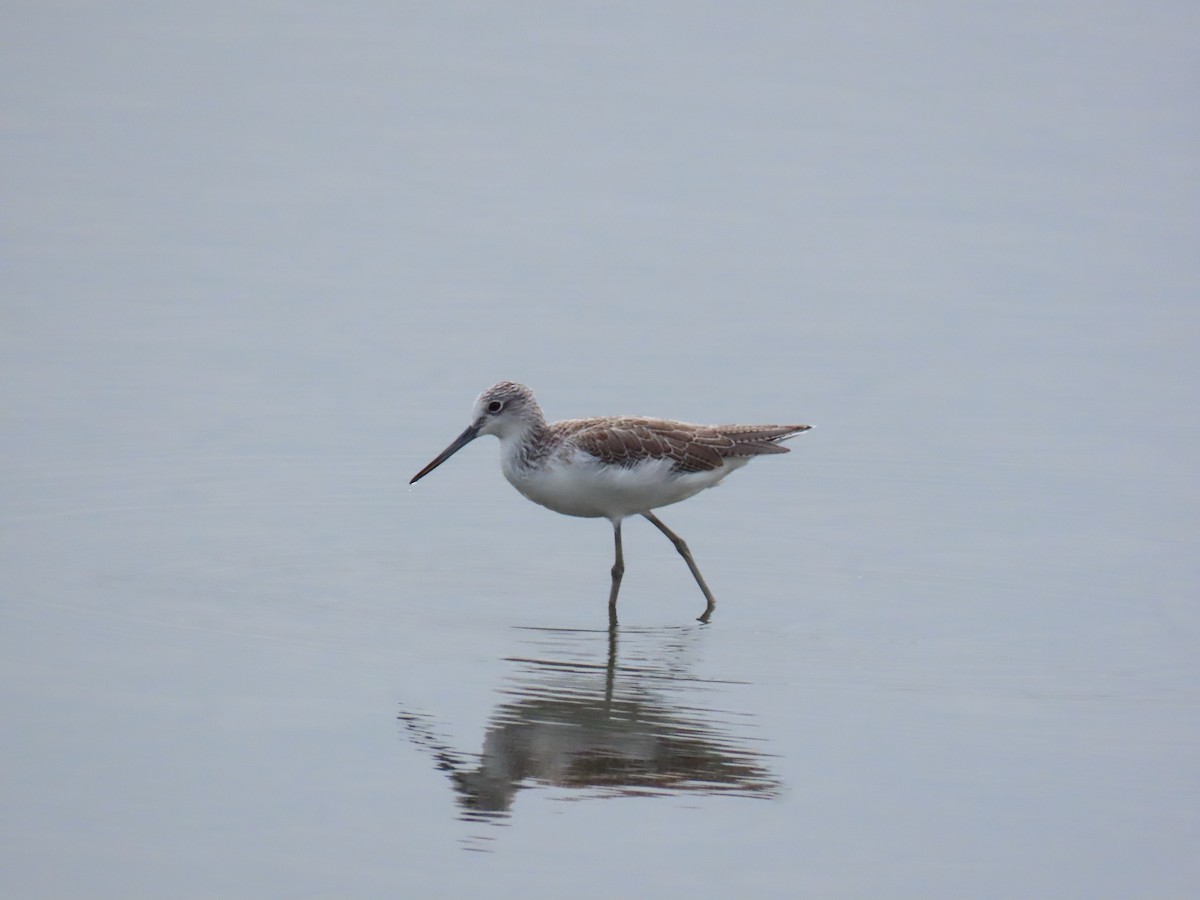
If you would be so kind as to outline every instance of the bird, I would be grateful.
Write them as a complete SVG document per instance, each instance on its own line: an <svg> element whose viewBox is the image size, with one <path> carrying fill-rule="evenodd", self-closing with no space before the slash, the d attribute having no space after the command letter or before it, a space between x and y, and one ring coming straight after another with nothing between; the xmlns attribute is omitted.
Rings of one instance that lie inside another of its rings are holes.
<svg viewBox="0 0 1200 900"><path fill-rule="evenodd" d="M664 524L652 511L684 500L720 483L731 472L747 464L755 456L790 452L781 442L810 429L811 425L699 425L659 418L620 416L572 419L548 423L530 387L503 380L482 392L475 402L468 427L408 482L413 485L481 435L494 435L500 440L502 472L509 483L528 499L563 515L590 518L608 518L614 529L615 558L608 604L610 626L617 625L617 599L624 571L621 527L623 519L640 514L663 533L683 558L706 600L706 608L697 620L707 624L717 604L685 541Z"/></svg>

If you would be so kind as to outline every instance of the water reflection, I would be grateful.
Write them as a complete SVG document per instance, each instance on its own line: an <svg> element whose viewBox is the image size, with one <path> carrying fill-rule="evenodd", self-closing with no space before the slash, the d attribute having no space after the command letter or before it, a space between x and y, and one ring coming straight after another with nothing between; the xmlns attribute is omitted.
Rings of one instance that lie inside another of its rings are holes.
<svg viewBox="0 0 1200 900"><path fill-rule="evenodd" d="M480 754L459 753L438 737L434 719L403 708L399 717L410 740L433 758L437 767L448 775L465 820L506 821L518 791L536 785L566 789L566 798L641 795L721 794L763 798L777 797L781 786L764 763L765 754L755 749L750 717L710 707L715 697L727 695L734 683L699 679L688 675L687 664L697 629L614 630L602 631L522 629L522 643L530 648L529 654L506 659L516 668L499 692L503 698L490 717ZM625 644L626 663L619 663L618 644Z"/></svg>

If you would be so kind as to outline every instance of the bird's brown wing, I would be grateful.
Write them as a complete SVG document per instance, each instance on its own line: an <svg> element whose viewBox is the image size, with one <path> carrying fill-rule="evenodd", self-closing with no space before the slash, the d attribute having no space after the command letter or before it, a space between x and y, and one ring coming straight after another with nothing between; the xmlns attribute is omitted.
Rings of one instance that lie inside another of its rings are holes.
<svg viewBox="0 0 1200 900"><path fill-rule="evenodd" d="M721 467L723 459L789 452L777 442L807 429L807 425L732 425L702 426L668 420L645 418L609 418L561 422L554 426L570 430L569 441L581 450L608 464L631 466L643 460L670 458L673 462L672 469L681 473L708 471Z"/></svg>

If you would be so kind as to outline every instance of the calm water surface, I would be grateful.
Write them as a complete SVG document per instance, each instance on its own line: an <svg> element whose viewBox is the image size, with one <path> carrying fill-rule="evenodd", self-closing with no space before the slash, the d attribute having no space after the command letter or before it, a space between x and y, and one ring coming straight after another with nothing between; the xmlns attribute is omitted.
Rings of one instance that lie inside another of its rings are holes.
<svg viewBox="0 0 1200 900"><path fill-rule="evenodd" d="M1200 151L1190 73L1200 30L1191 5L1007 8L762 7L734 12L680 5L564 9L226 4L188 9L68 4L15 7L6 14L0 269L0 715L0 895L7 897L609 897L1187 897L1200 893L1200 658L1196 200ZM530 383L551 419L622 412L705 421L810 422L814 430L661 517L688 541L719 603L710 625L695 623L704 601L674 548L646 522L627 523L620 628L605 628L612 532L606 522L558 517L521 499L499 475L496 444L481 439L412 489L407 479L464 427L474 395L502 377Z"/></svg>

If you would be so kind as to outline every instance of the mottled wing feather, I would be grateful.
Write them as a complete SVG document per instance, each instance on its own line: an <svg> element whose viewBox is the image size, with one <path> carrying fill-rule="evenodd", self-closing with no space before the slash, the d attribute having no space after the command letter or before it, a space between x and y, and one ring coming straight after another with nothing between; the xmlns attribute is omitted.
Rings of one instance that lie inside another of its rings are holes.
<svg viewBox="0 0 1200 900"><path fill-rule="evenodd" d="M612 418L602 419L567 420L551 427L568 432L570 444L608 464L631 466L643 460L669 458L673 461L673 470L686 473L712 470L721 467L723 459L788 452L788 448L776 443L810 427L802 425L733 425L701 426L667 420L643 418Z"/></svg>

